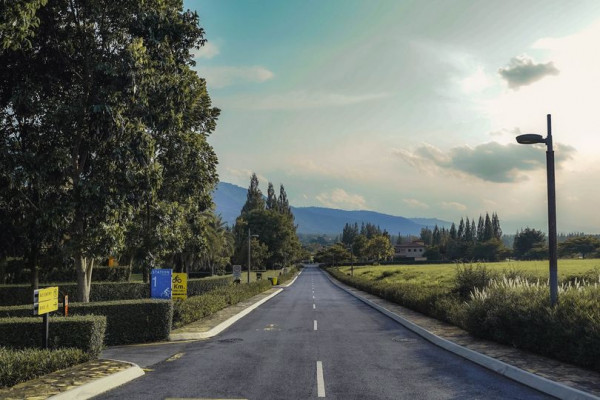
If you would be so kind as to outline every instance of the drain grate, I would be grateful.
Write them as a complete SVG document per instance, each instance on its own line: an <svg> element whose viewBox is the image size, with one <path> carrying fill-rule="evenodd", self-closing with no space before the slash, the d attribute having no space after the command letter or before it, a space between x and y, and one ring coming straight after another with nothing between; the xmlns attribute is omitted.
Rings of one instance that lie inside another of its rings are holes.
<svg viewBox="0 0 600 400"><path fill-rule="evenodd" d="M223 339L217 341L220 343L235 343L243 341L243 339L241 338L229 338L227 339Z"/></svg>

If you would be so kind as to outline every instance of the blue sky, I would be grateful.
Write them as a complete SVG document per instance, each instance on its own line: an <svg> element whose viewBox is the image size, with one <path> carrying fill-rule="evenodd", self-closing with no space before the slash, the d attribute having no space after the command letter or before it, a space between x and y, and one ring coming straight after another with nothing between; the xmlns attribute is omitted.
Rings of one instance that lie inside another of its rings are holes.
<svg viewBox="0 0 600 400"><path fill-rule="evenodd" d="M415 1L295 0L277 1L185 0L185 7L198 11L208 44L195 54L198 74L206 79L214 104L223 110L215 133L208 139L218 154L220 180L247 187L251 172L257 172L264 192L268 182L285 185L291 203L297 206L322 206L352 210L365 209L409 217L436 217L457 222L462 216L476 217L487 212L497 212L507 233L526 226L546 230L545 148L515 144L516 134L534 132L546 135L546 113L552 113L557 164L558 226L560 232L580 231L600 232L600 214L593 211L600 195L597 187L600 114L597 109L600 86L600 1L558 1Z"/></svg>

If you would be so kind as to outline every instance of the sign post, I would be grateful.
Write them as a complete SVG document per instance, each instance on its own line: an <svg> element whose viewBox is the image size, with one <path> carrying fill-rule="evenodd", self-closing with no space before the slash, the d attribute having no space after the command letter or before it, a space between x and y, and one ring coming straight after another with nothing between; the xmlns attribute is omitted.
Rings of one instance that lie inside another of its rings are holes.
<svg viewBox="0 0 600 400"><path fill-rule="evenodd" d="M174 299L187 300L187 273L173 273L172 282L172 298Z"/></svg>
<svg viewBox="0 0 600 400"><path fill-rule="evenodd" d="M150 298L165 299L171 299L172 291L172 269L152 269L151 271L150 290Z"/></svg>
<svg viewBox="0 0 600 400"><path fill-rule="evenodd" d="M239 283L241 282L241 265L233 265L233 272L234 282Z"/></svg>
<svg viewBox="0 0 600 400"><path fill-rule="evenodd" d="M50 312L58 310L58 287L51 287L47 288L34 290L33 299L33 315L43 315L42 347L46 349L48 348L49 329L49 322L48 315Z"/></svg>

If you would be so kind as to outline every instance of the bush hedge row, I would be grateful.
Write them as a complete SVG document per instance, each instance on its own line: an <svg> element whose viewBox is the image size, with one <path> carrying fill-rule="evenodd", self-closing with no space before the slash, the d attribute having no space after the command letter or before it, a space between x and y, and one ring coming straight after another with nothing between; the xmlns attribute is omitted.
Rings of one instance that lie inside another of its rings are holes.
<svg viewBox="0 0 600 400"><path fill-rule="evenodd" d="M92 284L90 292L90 301L94 302L123 300L144 299L149 298L150 294L149 289L149 284L141 282L97 282ZM5 306L29 304L33 304L33 294L30 285L0 285L0 306ZM217 287L227 286L231 284L232 280L231 276L223 276L225 277L212 278L194 279L188 280L188 296L194 296L209 291ZM67 294L71 302L77 298L77 283L63 283L58 285L61 295ZM54 285L40 285L41 288Z"/></svg>
<svg viewBox="0 0 600 400"><path fill-rule="evenodd" d="M230 305L236 304L241 301L268 290L272 286L270 281L262 280L248 284L230 285L231 286L217 288L207 293L191 297L183 301L175 301L174 306L173 327L177 328L196 321L212 314Z"/></svg>
<svg viewBox="0 0 600 400"><path fill-rule="evenodd" d="M69 303L69 320L71 316L84 315L101 315L106 317L106 332L104 340L105 345L115 345L166 340L170 333L173 315L173 307L172 302L167 300L143 299L139 300L129 300L106 302L82 303ZM0 307L0 317L27 317L32 315L32 305L14 306ZM54 315L62 315L62 306ZM37 322L41 321L41 317L36 317Z"/></svg>
<svg viewBox="0 0 600 400"><path fill-rule="evenodd" d="M599 285L564 285L559 290L559 302L553 309L549 304L549 289L547 284L520 277L514 270L503 277L492 276L482 267L458 270L455 287L451 291L441 288L427 288L415 283L405 282L387 283L383 281L374 281L347 275L335 268L326 269L333 277L349 285L433 317L456 325L477 336L524 349L600 372L600 289Z"/></svg>
<svg viewBox="0 0 600 400"><path fill-rule="evenodd" d="M8 387L13 386L21 382L27 381L52 372L70 367L90 360L91 356L80 349L62 349L52 350L30 349L17 350L0 347L0 387Z"/></svg>
<svg viewBox="0 0 600 400"><path fill-rule="evenodd" d="M49 347L53 349L62 348L77 348L96 358L102 349L104 337L107 325L107 318L103 316L79 316L77 317L49 317ZM30 348L36 348L41 346L44 329L41 317L26 317L22 318L0 318L0 347L6 347L19 349Z"/></svg>

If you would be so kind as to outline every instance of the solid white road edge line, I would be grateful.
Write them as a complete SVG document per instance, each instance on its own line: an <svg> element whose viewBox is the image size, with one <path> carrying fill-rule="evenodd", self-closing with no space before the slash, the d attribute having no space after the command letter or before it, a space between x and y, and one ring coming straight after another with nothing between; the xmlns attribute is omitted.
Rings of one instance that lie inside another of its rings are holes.
<svg viewBox="0 0 600 400"><path fill-rule="evenodd" d="M330 281L341 289L404 326L437 346L449 351L484 367L506 377L542 392L561 399L569 399L600 400L597 396L526 371L514 366L472 350L440 337L415 324L388 310L384 307L376 304L344 287L326 272L321 272L327 275Z"/></svg>
<svg viewBox="0 0 600 400"><path fill-rule="evenodd" d="M193 339L203 339L210 338L217 335L261 305L283 291L283 289L278 289L277 291L257 302L247 308L206 332L202 332L171 334L169 338L170 341Z"/></svg>
<svg viewBox="0 0 600 400"><path fill-rule="evenodd" d="M322 398L326 397L325 392L325 388L323 370L322 362L321 361L317 361L317 386L318 398Z"/></svg>

